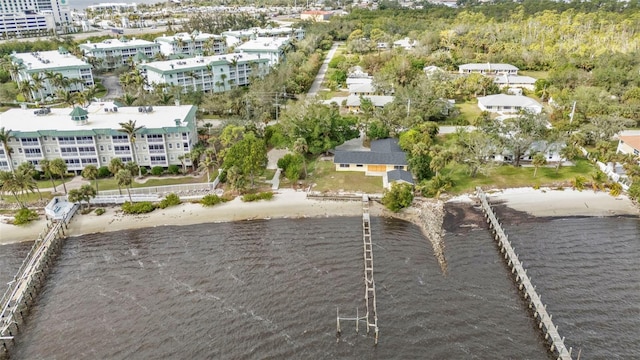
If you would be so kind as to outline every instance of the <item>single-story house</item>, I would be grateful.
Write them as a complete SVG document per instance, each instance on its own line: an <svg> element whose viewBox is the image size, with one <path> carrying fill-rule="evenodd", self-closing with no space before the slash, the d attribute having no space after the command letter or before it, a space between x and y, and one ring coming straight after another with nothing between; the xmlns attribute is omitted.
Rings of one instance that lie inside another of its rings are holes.
<svg viewBox="0 0 640 360"><path fill-rule="evenodd" d="M523 155L520 160L525 162L532 161L534 155L540 152L544 154L548 163L556 163L560 161L565 161L560 154L560 153L566 144L562 142L558 142L549 144L545 141L535 141ZM497 162L514 162L513 154L507 151L501 154L493 154L492 159Z"/></svg>
<svg viewBox="0 0 640 360"><path fill-rule="evenodd" d="M334 97L328 100L322 101L323 104L329 105L335 103L340 107L344 106L351 112L356 113L360 111L361 97L356 95L350 95L346 97ZM375 95L363 95L362 98L368 99L372 102L373 106L378 108L382 108L387 104L392 102L394 98L393 96Z"/></svg>
<svg viewBox="0 0 640 360"><path fill-rule="evenodd" d="M459 66L459 73L464 74L474 73L489 74L509 74L516 75L519 69L514 66L509 64L495 63L471 63L469 64L464 64Z"/></svg>
<svg viewBox="0 0 640 360"><path fill-rule="evenodd" d="M496 113L517 113L524 110L537 114L542 113L542 105L533 99L522 95L515 95L497 94L495 95L490 95L482 97L478 97L478 106L481 110Z"/></svg>
<svg viewBox="0 0 640 360"><path fill-rule="evenodd" d="M334 13L330 11L312 10L308 10L310 11L303 11L300 16L300 19L304 21L304 20L308 20L316 22L328 22L331 17Z"/></svg>
<svg viewBox="0 0 640 360"><path fill-rule="evenodd" d="M535 90L535 85L536 79L528 76L503 74L495 77L494 82L501 88L518 88L531 90Z"/></svg>
<svg viewBox="0 0 640 360"><path fill-rule="evenodd" d="M409 184L413 186L415 183L411 172L403 170L392 170L387 172L383 178L383 187L389 190L394 183L404 183Z"/></svg>
<svg viewBox="0 0 640 360"><path fill-rule="evenodd" d="M640 161L640 135L632 135L630 136L619 136L619 143L617 149L617 153L628 154L632 154L638 156Z"/></svg>
<svg viewBox="0 0 640 360"><path fill-rule="evenodd" d="M393 48L402 48L406 50L413 50L415 47L417 43L415 40L411 40L411 39L407 37L405 38L400 40L394 41L393 46Z"/></svg>
<svg viewBox="0 0 640 360"><path fill-rule="evenodd" d="M424 67L423 70L426 75L429 76L433 74L440 73L444 73L445 71L439 67L433 65L429 65Z"/></svg>
<svg viewBox="0 0 640 360"><path fill-rule="evenodd" d="M348 85L348 90L350 95L354 95L358 96L363 95L371 95L375 94L376 90L373 84L373 79L359 79L362 80L367 80L360 83L353 83Z"/></svg>
<svg viewBox="0 0 640 360"><path fill-rule="evenodd" d="M345 151L335 150L334 163L336 167L336 171L357 171L364 172L369 176L385 176L389 171L396 170L408 171L407 154L399 147L397 139L389 138L372 141L370 145L370 151Z"/></svg>

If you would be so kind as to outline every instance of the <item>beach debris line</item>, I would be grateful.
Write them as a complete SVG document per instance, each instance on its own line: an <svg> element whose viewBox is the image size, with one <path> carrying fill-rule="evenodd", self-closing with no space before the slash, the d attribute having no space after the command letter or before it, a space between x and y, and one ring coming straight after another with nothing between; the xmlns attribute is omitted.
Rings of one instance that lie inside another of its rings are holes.
<svg viewBox="0 0 640 360"><path fill-rule="evenodd" d="M511 244L492 208L488 202L487 196L480 187L476 187L476 193L488 224L500 249L500 251L512 272L517 285L533 314L536 321L545 338L550 344L549 350L556 355L558 360L571 360L572 349L567 350L564 341L564 337L560 337L557 326L553 324L551 316L547 311L530 279L527 272Z"/></svg>
<svg viewBox="0 0 640 360"><path fill-rule="evenodd" d="M364 258L365 304L366 312L364 316L359 316L359 309L356 307L356 317L340 317L339 308L336 309L336 326L337 342L342 333L341 328L340 321L355 321L356 327L356 333L359 333L359 323L362 321L366 323L366 330L368 335L373 329L374 337L374 344L378 345L379 334L376 300L376 295L375 284L373 276L373 255L370 224L369 203L370 201L368 195L364 194L362 197L363 211L363 252Z"/></svg>

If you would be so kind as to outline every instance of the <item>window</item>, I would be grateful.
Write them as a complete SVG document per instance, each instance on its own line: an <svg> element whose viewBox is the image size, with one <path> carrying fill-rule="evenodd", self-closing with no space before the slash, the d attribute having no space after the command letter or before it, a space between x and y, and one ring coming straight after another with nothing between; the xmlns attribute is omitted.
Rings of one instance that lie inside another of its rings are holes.
<svg viewBox="0 0 640 360"><path fill-rule="evenodd" d="M394 170L404 170L404 166L398 165L394 165Z"/></svg>
<svg viewBox="0 0 640 360"><path fill-rule="evenodd" d="M365 165L362 164L356 164L356 167L361 168Z"/></svg>
<svg viewBox="0 0 640 360"><path fill-rule="evenodd" d="M351 165L348 164L340 164L340 168L347 168Z"/></svg>
<svg viewBox="0 0 640 360"><path fill-rule="evenodd" d="M106 157L102 156L104 157L101 157L103 163L106 162Z"/></svg>
<svg viewBox="0 0 640 360"><path fill-rule="evenodd" d="M173 148L172 143L169 143L168 146L171 150Z"/></svg>
<svg viewBox="0 0 640 360"><path fill-rule="evenodd" d="M640 155L640 150L634 149L633 153L635 154L633 155Z"/></svg>
<svg viewBox="0 0 640 360"><path fill-rule="evenodd" d="M104 151L104 146L102 145L99 146L100 150L100 151Z"/></svg>

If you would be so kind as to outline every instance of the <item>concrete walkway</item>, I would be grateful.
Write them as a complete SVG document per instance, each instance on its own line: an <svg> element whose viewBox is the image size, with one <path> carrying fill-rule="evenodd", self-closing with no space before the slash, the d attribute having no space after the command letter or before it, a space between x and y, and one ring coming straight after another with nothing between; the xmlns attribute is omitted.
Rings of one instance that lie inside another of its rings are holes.
<svg viewBox="0 0 640 360"><path fill-rule="evenodd" d="M322 84L324 80L325 75L328 69L329 62L331 61L337 50L337 49L342 43L335 42L332 47L329 51L314 80L307 94L307 98L311 99L315 97L319 91Z"/></svg>

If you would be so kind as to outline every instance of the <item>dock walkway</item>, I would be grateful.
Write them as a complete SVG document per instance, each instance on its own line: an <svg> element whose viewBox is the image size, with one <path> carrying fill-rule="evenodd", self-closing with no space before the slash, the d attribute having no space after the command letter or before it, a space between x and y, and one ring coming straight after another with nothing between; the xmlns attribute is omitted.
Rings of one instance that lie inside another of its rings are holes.
<svg viewBox="0 0 640 360"><path fill-rule="evenodd" d="M550 343L550 351L557 355L557 360L571 360L571 348L568 351L564 343L564 338L559 335L558 327L553 324L552 319L552 315L549 315L546 308L527 274L526 270L517 255L502 227L488 202L486 194L478 187L476 191L478 197L489 226L493 231L496 240L507 264L515 276L515 281L523 295L524 299L528 301L529 307L532 311L535 319L546 340Z"/></svg>

